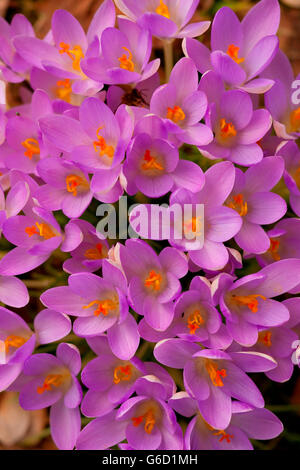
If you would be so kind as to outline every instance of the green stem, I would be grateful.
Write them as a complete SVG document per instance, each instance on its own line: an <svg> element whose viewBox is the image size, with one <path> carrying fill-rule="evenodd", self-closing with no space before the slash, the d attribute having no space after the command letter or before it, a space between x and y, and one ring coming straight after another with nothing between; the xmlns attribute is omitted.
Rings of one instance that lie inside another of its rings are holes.
<svg viewBox="0 0 300 470"><path fill-rule="evenodd" d="M165 40L163 43L164 56L165 68L165 74L166 82L168 82L173 66L173 40Z"/></svg>

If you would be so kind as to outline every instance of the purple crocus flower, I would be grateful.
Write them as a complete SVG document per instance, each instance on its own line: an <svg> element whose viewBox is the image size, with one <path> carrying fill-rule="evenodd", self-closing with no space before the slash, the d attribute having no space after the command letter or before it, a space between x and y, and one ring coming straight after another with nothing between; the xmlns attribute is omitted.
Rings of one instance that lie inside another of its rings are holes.
<svg viewBox="0 0 300 470"><path fill-rule="evenodd" d="M257 78L264 70L272 60L278 49L278 39L276 35L280 20L280 8L277 0L262 0L250 10L241 22L233 11L228 7L224 7L218 10L212 23L211 42L212 52L200 42L190 38L184 39L183 48L185 55L193 59L200 73L204 73L209 70L213 70L231 87L236 87L251 93L263 93L270 89L275 82L267 78Z"/></svg>
<svg viewBox="0 0 300 470"><path fill-rule="evenodd" d="M122 441L126 438L130 448L137 450L153 450L157 449L162 450L182 450L183 446L182 431L176 420L175 412L167 405L166 400L170 397L164 383L158 377L151 375L138 378L136 382L136 390L137 396L129 399L123 403L117 411L114 410L102 417L97 418L87 425L81 432L77 441L77 449L82 450L96 450L106 449Z"/></svg>
<svg viewBox="0 0 300 470"><path fill-rule="evenodd" d="M153 93L150 104L150 112L160 117L165 120L168 131L175 136L179 143L186 143L194 145L208 145L213 139L213 135L209 127L198 122L204 117L207 107L207 100L206 96L203 92L198 90L198 73L192 59L184 58L179 60L173 69L170 76L169 83L160 87Z"/></svg>
<svg viewBox="0 0 300 470"><path fill-rule="evenodd" d="M106 335L99 335L99 336L88 339L88 343L91 348L98 356L90 361L83 370L82 375L82 381L89 389L83 399L81 408L84 415L92 417L105 415L121 403L127 400L135 391L135 385L138 378L145 375L151 375L155 376L161 380L169 391L170 397L176 388L171 376L160 365L149 362L144 363L137 358L134 357L126 361L121 360L112 353Z"/></svg>
<svg viewBox="0 0 300 470"><path fill-rule="evenodd" d="M84 74L81 67L83 59L89 57L99 54L99 41L104 29L115 25L115 9L112 0L105 0L100 6L93 19L86 35L80 23L68 12L60 9L55 11L52 18L51 39L45 40L40 40L36 38L31 38L26 35L20 36L14 40L14 44L19 54L27 61L34 66L47 71L57 76L56 88L59 93L63 90L67 91L71 87L73 92L77 94L94 94L102 88L103 84L90 79Z"/></svg>
<svg viewBox="0 0 300 470"><path fill-rule="evenodd" d="M276 362L269 356L255 352L236 352L231 354L215 349L203 349L195 343L178 339L169 339L158 343L154 350L154 355L159 362L173 368L183 369L184 383L186 391L197 401L200 413L208 424L214 428L221 429L226 429L230 422L232 414L232 398L242 401L256 408L261 408L265 405L262 395L252 380L247 376L246 372L254 372L270 370L276 366Z"/></svg>
<svg viewBox="0 0 300 470"><path fill-rule="evenodd" d="M72 219L72 225L75 224L81 230L81 237L78 245L70 252L71 258L66 260L63 265L63 269L67 272L71 274L84 271L91 272L97 271L102 265L102 260L108 257L108 252L109 246L107 241L101 233L97 231L93 225L81 219Z"/></svg>
<svg viewBox="0 0 300 470"><path fill-rule="evenodd" d="M149 62L152 46L152 39L150 34L147 30L140 27L135 23L123 17L119 17L118 20L119 29L113 28L106 28L102 34L101 39L101 52L100 57L85 58L82 65L85 74L95 80L110 85L127 84L136 83L147 79L157 72L160 64L159 58Z"/></svg>
<svg viewBox="0 0 300 470"><path fill-rule="evenodd" d="M248 347L253 345L257 342L259 330L266 327L275 327L284 324L289 318L289 311L283 303L273 299L298 285L300 281L300 259L286 259L271 264L263 268L258 272L254 274L248 275L236 281L229 274L221 274L213 283L213 289L215 293L215 300L219 302L221 310L226 319L226 325L234 340L240 344Z"/></svg>
<svg viewBox="0 0 300 470"><path fill-rule="evenodd" d="M147 323L153 328L159 331L165 331L173 320L174 311L172 300L181 292L180 278L186 275L188 268L187 261L184 255L174 248L168 247L162 250L159 256L146 242L139 240L133 240L129 239L124 246L120 246L120 256L121 264L129 283L128 293L131 305L135 311L144 316Z"/></svg>
<svg viewBox="0 0 300 470"><path fill-rule="evenodd" d="M111 264L105 259L102 265L103 278L90 273L79 273L71 275L68 280L69 286L56 287L48 290L42 294L41 299L44 305L55 310L79 317L74 322L73 328L76 335L89 338L101 334L107 330L109 344L114 354L122 360L129 360L135 353L139 344L139 336L135 319L129 312L126 296L127 290L127 284L122 272Z"/></svg>
<svg viewBox="0 0 300 470"><path fill-rule="evenodd" d="M184 438L186 450L252 450L253 448L250 439L271 439L276 437L283 431L283 426L280 420L270 411L266 409L257 409L245 403L236 401L232 402L232 416L229 426L222 430L214 428L205 421L199 411L196 400L192 398L185 392L178 392L168 402L173 408L177 412L185 417L192 418L187 427Z"/></svg>
<svg viewBox="0 0 300 470"><path fill-rule="evenodd" d="M205 32L210 26L210 21L192 23L188 25L187 24L191 19L196 10L199 0L180 0L176 2L169 0L157 0L153 1L145 0L140 0L138 3L131 0L115 0L117 7L127 16L133 21L136 21L141 27L149 30L152 35L162 38L175 38L194 37L199 36Z"/></svg>
<svg viewBox="0 0 300 470"><path fill-rule="evenodd" d="M203 75L199 87L206 94L210 104L206 116L206 124L209 125L214 133L214 141L205 146L199 146L201 153L208 158L217 159L222 158L244 166L252 165L260 161L263 157L263 151L258 142L267 132L271 128L272 120L268 111L264 109L253 110L253 103L248 93L240 90L233 90L225 91L223 83L220 77L214 71L210 71Z"/></svg>
<svg viewBox="0 0 300 470"><path fill-rule="evenodd" d="M270 248L270 241L268 236L260 225L270 224L275 222L285 215L287 209L285 201L278 195L268 191L278 183L284 171L284 163L282 158L278 157L265 157L261 162L251 167L244 174L241 170L236 169L235 183L231 193L227 199L226 205L237 211L241 216L243 223L241 229L235 236L235 240L241 248L249 252L256 253L263 253Z"/></svg>
<svg viewBox="0 0 300 470"><path fill-rule="evenodd" d="M287 187L290 192L290 204L293 210L298 217L300 214L300 151L298 145L294 142L283 142L278 148L276 153L283 157L285 165L284 180Z"/></svg>
<svg viewBox="0 0 300 470"><path fill-rule="evenodd" d="M45 408L51 405L50 414L50 422L51 434L55 443L59 449L68 450L73 449L80 431L81 423L79 407L82 397L82 392L80 384L76 378L81 368L81 360L79 350L73 344L61 343L57 348L56 356L44 353L40 354L35 354L24 363L23 372L27 382L22 387L20 391L20 403L23 409L28 410L33 410Z"/></svg>
<svg viewBox="0 0 300 470"><path fill-rule="evenodd" d="M25 321L20 316L15 313L10 311L3 307L0 307L1 320L0 335L0 353L1 357L0 366L0 391L6 390L17 378L22 370L24 361L31 355L34 349L36 340L34 333L30 329ZM18 288L15 292L15 296L19 296Z"/></svg>
<svg viewBox="0 0 300 470"><path fill-rule="evenodd" d="M265 94L265 105L272 115L274 128L277 136L286 140L295 139L299 138L300 134L300 109L299 104L293 104L292 95L295 91L292 86L294 80L299 80L300 78L300 74L294 79L294 75L292 67L289 60L285 54L279 50L271 63L264 72L265 76L275 81L275 83L271 89Z"/></svg>
<svg viewBox="0 0 300 470"><path fill-rule="evenodd" d="M25 181L19 181L14 184L11 187L5 199L4 191L0 185L0 230L5 220L9 218L17 215L25 206L29 198L30 192L29 187Z"/></svg>
<svg viewBox="0 0 300 470"><path fill-rule="evenodd" d="M176 187L184 187L193 192L201 190L204 184L204 176L200 167L191 161L179 160L179 153L176 147L175 147L167 141L168 131L158 117L150 115L145 117L139 121L135 131L136 136L131 143L128 151L126 160L123 167L123 173L126 179L126 192L131 195L140 191L148 197L160 197Z"/></svg>
<svg viewBox="0 0 300 470"><path fill-rule="evenodd" d="M71 330L72 326L70 318L65 314L52 310L48 309L44 309L37 314L34 319L34 329L36 337L36 343L40 345L51 343L59 340L63 338L69 334Z"/></svg>

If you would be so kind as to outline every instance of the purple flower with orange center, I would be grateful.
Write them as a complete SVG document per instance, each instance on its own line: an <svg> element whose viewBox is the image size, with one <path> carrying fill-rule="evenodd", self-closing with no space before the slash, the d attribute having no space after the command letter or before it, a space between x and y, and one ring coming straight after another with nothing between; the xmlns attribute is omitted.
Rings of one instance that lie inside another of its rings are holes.
<svg viewBox="0 0 300 470"><path fill-rule="evenodd" d="M55 443L59 449L70 450L74 448L76 440L80 431L81 423L79 407L82 397L82 392L80 384L76 378L81 368L81 359L79 351L73 344L61 343L57 348L56 356L44 353L34 355L25 362L23 369L23 374L25 383L20 390L20 403L23 409L28 410L33 410L45 408L50 406L50 422L51 434Z"/></svg>
<svg viewBox="0 0 300 470"><path fill-rule="evenodd" d="M70 286L55 287L44 292L41 297L41 301L49 308L71 315L78 317L74 323L73 328L76 335L87 338L99 335L106 331L109 343L113 353L121 359L126 360L130 359L135 353L139 344L139 336L135 319L129 312L126 296L127 292L127 285L125 277L119 269L115 267L106 260L104 260L102 266L103 278L90 273L77 273L70 276L68 281Z"/></svg>
<svg viewBox="0 0 300 470"><path fill-rule="evenodd" d="M202 349L198 344L180 339L170 339L160 342L155 346L154 355L159 362L169 367L183 369L184 385L189 395L197 400L200 413L207 423L214 428L222 430L226 429L230 422L232 414L232 398L246 403L256 408L263 408L264 400L259 390L246 373L271 370L276 367L276 362L269 356L255 352L241 352L229 353L215 349Z"/></svg>
<svg viewBox="0 0 300 470"><path fill-rule="evenodd" d="M181 286L179 279L187 274L188 268L187 261L184 255L174 248L168 247L162 250L159 256L146 242L139 240L134 240L128 239L125 244L120 246L120 259L122 267L129 283L128 294L133 309L139 314L144 316L147 323L156 330L163 331L167 329L172 322L174 313L173 300L181 291Z"/></svg>
<svg viewBox="0 0 300 470"><path fill-rule="evenodd" d="M258 340L258 335L260 330L266 327L275 327L284 324L289 318L289 311L283 303L273 299L297 286L300 278L299 266L300 260L296 259L288 259L275 262L265 267L255 274L248 275L235 281L229 274L220 274L213 283L213 289L215 293L215 299L220 305L221 310L226 319L226 325L230 333L235 341L244 346L253 346Z"/></svg>
<svg viewBox="0 0 300 470"><path fill-rule="evenodd" d="M211 26L209 21L198 22L187 24L191 19L196 10L199 0L181 0L177 2L170 0L157 0L153 1L145 0L141 0L137 3L129 0L115 0L117 7L127 16L143 28L148 29L152 35L162 38L179 38L200 36Z"/></svg>
<svg viewBox="0 0 300 470"><path fill-rule="evenodd" d="M211 42L212 52L205 46L197 40L189 38L184 40L183 47L185 55L193 59L200 73L204 73L213 69L229 87L236 87L250 93L264 93L272 87L274 81L264 77L264 69L270 64L278 49L278 39L276 35L280 20L280 8L277 0L262 0L250 10L241 22L233 11L228 7L224 7L218 10L212 23ZM267 17L269 22L264 22Z"/></svg>

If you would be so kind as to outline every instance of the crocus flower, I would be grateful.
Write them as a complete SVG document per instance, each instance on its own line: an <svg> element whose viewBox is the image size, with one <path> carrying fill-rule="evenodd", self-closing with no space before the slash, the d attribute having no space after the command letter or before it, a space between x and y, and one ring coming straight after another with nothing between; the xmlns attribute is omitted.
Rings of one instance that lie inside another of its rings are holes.
<svg viewBox="0 0 300 470"><path fill-rule="evenodd" d="M157 0L150 2L147 0L142 0L137 3L129 0L115 0L117 7L132 20L137 22L141 27L149 30L152 35L162 38L175 38L194 37L199 36L205 32L210 26L210 22L206 21L187 24L191 19L196 10L199 0L180 0L176 2L169 0Z"/></svg>
<svg viewBox="0 0 300 470"><path fill-rule="evenodd" d="M198 75L197 70L192 60L187 58L183 58L177 62L172 71L170 76L169 83L160 87L153 93L150 104L150 112L160 117L166 121L168 132L173 133L180 143L186 143L194 145L208 145L213 139L213 135L209 127L198 122L204 117L207 107L207 100L206 96L203 92L198 90Z"/></svg>
<svg viewBox="0 0 300 470"><path fill-rule="evenodd" d="M225 91L221 78L215 72L209 71L202 77L199 88L206 93L210 104L206 116L206 124L209 125L214 133L214 141L205 146L199 146L200 151L204 156L214 159L222 158L244 166L252 165L260 161L263 157L263 150L257 142L267 133L271 126L272 120L268 111L264 109L253 110L253 103L248 93L240 90L233 90Z"/></svg>
<svg viewBox="0 0 300 470"><path fill-rule="evenodd" d="M0 185L0 230L5 220L18 214L25 206L28 200L30 193L29 187L25 181L19 181L11 187L5 199L4 191Z"/></svg>
<svg viewBox="0 0 300 470"><path fill-rule="evenodd" d="M138 378L145 375L152 375L158 377L168 390L170 397L176 388L171 376L160 365L149 362L145 363L134 357L127 361L122 361L112 353L106 335L99 335L99 336L88 339L88 343L91 348L98 356L91 360L85 367L82 372L82 381L89 389L83 399L81 408L84 415L91 417L101 416L108 413L112 410L119 404L127 400L135 392L135 385Z"/></svg>
<svg viewBox="0 0 300 470"><path fill-rule="evenodd" d="M292 67L287 57L280 49L271 63L264 72L266 76L274 80L275 84L273 86L265 95L265 105L272 115L274 128L277 136L287 140L300 138L300 109L299 104L293 104L292 95L295 91L292 86L294 80L299 80L300 74L294 79L294 75Z"/></svg>
<svg viewBox="0 0 300 470"><path fill-rule="evenodd" d="M23 373L27 380L25 384L20 391L20 403L23 409L30 410L42 409L51 406L50 413L50 422L51 434L55 443L59 449L70 450L74 448L76 440L79 434L81 425L79 406L82 396L81 386L76 378L81 368L81 360L79 351L73 344L61 343L57 348L56 356L44 353L34 355L25 362L23 369Z"/></svg>
<svg viewBox="0 0 300 470"><path fill-rule="evenodd" d="M73 327L75 334L87 338L101 334L107 330L108 340L111 348L114 354L121 359L127 360L131 358L135 353L139 344L139 338L136 321L129 311L126 297L127 289L127 284L122 272L111 264L105 259L102 265L103 278L90 273L77 273L70 276L68 281L70 286L55 287L44 292L41 297L41 301L49 308L71 315L79 317L75 320Z"/></svg>
<svg viewBox="0 0 300 470"><path fill-rule="evenodd" d="M283 159L279 157L265 157L261 162L251 167L244 174L240 169L235 169L236 172L235 183L231 193L228 198L226 204L240 214L243 224L240 230L235 236L235 240L241 248L249 252L256 253L263 253L270 248L270 241L268 236L260 225L270 224L275 222L284 216L287 208L284 200L278 195L269 191L274 186L278 183L283 173L284 167Z"/></svg>
<svg viewBox="0 0 300 470"><path fill-rule="evenodd" d="M72 225L75 224L80 230L82 235L79 244L70 252L71 258L66 260L63 265L63 269L67 272L71 274L78 272L85 272L83 271L92 272L97 271L102 265L102 260L108 257L108 242L100 232L96 231L95 227L83 220L79 219L72 219Z"/></svg>
<svg viewBox="0 0 300 470"><path fill-rule="evenodd" d="M128 151L126 160L123 167L123 173L126 179L126 192L131 195L140 191L148 197L159 197L167 193L174 187L184 187L193 192L201 190L204 184L204 176L200 167L191 161L179 160L179 150L167 141L168 134L165 128L157 122L158 118L155 116L147 116L139 122L138 127L139 132L135 131L136 136L131 143Z"/></svg>
<svg viewBox="0 0 300 470"><path fill-rule="evenodd" d="M183 48L185 55L193 59L200 73L204 73L209 70L213 70L231 87L237 87L251 93L263 93L270 89L275 82L267 78L255 78L259 75L263 75L264 70L272 60L278 49L278 39L276 35L280 20L280 8L277 0L262 0L250 10L241 22L233 11L227 7L220 8L215 16L212 24L211 41L212 52L200 42L190 38L184 40Z"/></svg>
<svg viewBox="0 0 300 470"><path fill-rule="evenodd" d="M113 411L103 417L97 418L87 425L81 432L77 441L77 450L92 449L98 450L106 449L122 441L126 438L130 448L137 450L153 450L157 449L162 450L168 449L175 450L181 450L183 446L182 431L176 420L175 412L167 405L166 401L169 397L168 393L163 383L155 376L149 375L137 379L136 384L136 390L137 396L129 399L123 403L117 412Z"/></svg>
<svg viewBox="0 0 300 470"><path fill-rule="evenodd" d="M284 180L287 187L290 192L290 204L292 208L296 215L300 216L300 152L298 146L295 142L284 142L277 148L277 154L283 157L285 165Z"/></svg>
<svg viewBox="0 0 300 470"><path fill-rule="evenodd" d="M18 315L3 307L0 307L1 320L0 333L0 391L6 390L17 378L22 370L24 361L31 355L34 349L36 339L34 334L30 329L25 321ZM14 295L18 296L19 294L18 290L16 290Z"/></svg>
<svg viewBox="0 0 300 470"><path fill-rule="evenodd" d="M36 343L40 345L51 343L57 341L66 336L70 333L72 326L70 318L65 314L52 310L48 309L44 309L35 316L34 321L34 329L36 337Z"/></svg>
<svg viewBox="0 0 300 470"><path fill-rule="evenodd" d="M283 303L273 299L298 285L300 281L300 260L296 259L288 259L275 262L263 268L258 272L254 274L248 275L236 281L230 276L226 274L220 275L213 283L213 289L215 293L215 300L219 299L221 310L226 319L226 325L234 340L244 346L253 346L258 340L258 334L261 329L267 327L274 327L284 324L289 318L289 312Z"/></svg>
<svg viewBox="0 0 300 470"><path fill-rule="evenodd" d="M149 62L152 46L152 39L150 33L145 29L140 27L135 23L123 17L118 18L119 29L113 28L106 28L103 32L101 38L101 52L100 57L94 57L85 59L82 66L85 74L97 81L111 85L134 83L145 80L152 76L158 70L160 63L159 58Z"/></svg>
<svg viewBox="0 0 300 470"><path fill-rule="evenodd" d="M131 304L134 310L145 317L146 322L153 328L160 331L166 330L171 323L174 315L172 300L180 293L181 289L179 279L187 273L188 268L186 259L184 255L174 248L166 247L158 256L155 252L146 242L139 240L132 240L128 239L125 245L120 246L120 258L122 267L129 283L128 293Z"/></svg>
<svg viewBox="0 0 300 470"><path fill-rule="evenodd" d="M24 35L19 37L14 40L14 44L19 54L27 61L34 66L47 71L57 76L57 81L56 85L57 93L68 92L71 85L73 93L93 95L103 87L102 83L96 82L88 78L83 72L81 68L82 60L99 52L99 40L104 29L115 24L115 10L112 0L105 0L100 6L93 19L86 35L81 25L69 12L60 9L55 11L52 18L51 33L52 41L41 40Z"/></svg>
<svg viewBox="0 0 300 470"><path fill-rule="evenodd" d="M276 437L283 431L283 426L280 420L270 411L266 409L257 409L245 403L234 401L232 404L232 416L229 426L222 430L214 428L205 421L199 411L196 400L192 398L185 392L178 392L168 402L173 408L177 412L185 417L192 418L187 427L184 438L185 442L185 449L190 450L252 450L253 448L250 439L268 440Z"/></svg>
<svg viewBox="0 0 300 470"><path fill-rule="evenodd" d="M169 339L158 343L154 350L154 355L159 362L170 367L184 369L183 373L185 388L189 395L197 400L200 413L208 424L214 428L221 429L226 429L230 422L232 414L232 398L242 401L256 408L262 408L265 402L259 390L246 373L270 370L276 366L276 361L269 356L255 352L237 352L229 354L226 352L215 349L200 349L200 345L179 339Z"/></svg>

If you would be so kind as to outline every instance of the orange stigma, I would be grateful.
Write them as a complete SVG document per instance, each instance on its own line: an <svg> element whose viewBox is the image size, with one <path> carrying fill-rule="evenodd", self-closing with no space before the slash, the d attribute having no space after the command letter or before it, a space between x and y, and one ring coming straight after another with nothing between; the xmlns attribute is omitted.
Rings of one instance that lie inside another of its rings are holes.
<svg viewBox="0 0 300 470"><path fill-rule="evenodd" d="M105 138L100 135L100 131L105 126L102 126L98 128L97 133L97 138L99 139L93 142L95 152L98 153L99 151L99 155L102 156L106 155L110 158L113 158L114 154L114 148L111 146L107 146Z"/></svg>
<svg viewBox="0 0 300 470"><path fill-rule="evenodd" d="M150 150L146 150L144 156L143 160L144 158L145 163L142 164L142 169L145 170L157 170L161 171L165 169L164 168L161 164L160 165L157 161L156 157L154 157L150 154Z"/></svg>
<svg viewBox="0 0 300 470"><path fill-rule="evenodd" d="M169 19L170 19L170 15L168 7L163 1L164 0L160 0L160 4L159 5L155 10L156 13Z"/></svg>
<svg viewBox="0 0 300 470"><path fill-rule="evenodd" d="M88 187L88 184L86 180L78 175L71 175L73 174L66 176L66 181L67 191L73 194L73 196L77 196L78 187L81 187L79 186L86 188Z"/></svg>
<svg viewBox="0 0 300 470"><path fill-rule="evenodd" d="M184 112L181 107L177 106L174 106L174 108L167 107L167 119L169 119L173 121L173 122L177 124L179 121L183 121L185 118L186 117Z"/></svg>
<svg viewBox="0 0 300 470"><path fill-rule="evenodd" d="M125 366L117 366L114 370L114 380L113 380L115 384L119 384L122 381L128 381L131 379L132 373L132 369L131 364L129 364Z"/></svg>
<svg viewBox="0 0 300 470"><path fill-rule="evenodd" d="M128 48L123 46L122 49L124 49L128 55L124 54L118 58L118 59L120 63L120 68L127 70L131 72L134 72L134 67L135 69L134 63L132 60L133 57L131 52Z"/></svg>
<svg viewBox="0 0 300 470"><path fill-rule="evenodd" d="M238 304L243 306L244 305L248 307L255 314L258 310L258 298L261 298L262 300L266 300L266 297L262 295L258 294L253 294L246 296L240 296L233 294L232 296L232 300Z"/></svg>
<svg viewBox="0 0 300 470"><path fill-rule="evenodd" d="M49 225L45 223L40 223L36 222L35 225L27 227L25 229L26 234L30 237L36 234L41 236L42 237L46 240L56 236Z"/></svg>
<svg viewBox="0 0 300 470"><path fill-rule="evenodd" d="M216 362L215 364L212 360L207 360L205 364L206 369L210 377L212 384L217 387L221 387L225 385L224 384L221 378L225 378L227 376L226 369L224 369L218 370L217 366Z"/></svg>
<svg viewBox="0 0 300 470"><path fill-rule="evenodd" d="M280 242L281 241L270 238L270 247L268 251L271 255L274 261L279 261L281 258L278 252L280 246Z"/></svg>
<svg viewBox="0 0 300 470"><path fill-rule="evenodd" d="M233 209L237 211L241 217L247 215L248 211L248 209L247 202L243 200L243 196L242 194L238 194L234 196L233 197L233 202L229 203L228 206L228 207Z"/></svg>
<svg viewBox="0 0 300 470"><path fill-rule="evenodd" d="M231 123L227 123L224 117L220 121L221 138L225 140L236 136L237 134L237 132L234 125Z"/></svg>
<svg viewBox="0 0 300 470"><path fill-rule="evenodd" d="M259 332L258 337L258 342L263 344L268 347L271 347L272 343L271 341L272 333L271 331L266 330L264 331Z"/></svg>
<svg viewBox="0 0 300 470"><path fill-rule="evenodd" d="M194 234L198 236L201 232L202 226L200 217L192 217L190 220L184 223L184 233L187 234L193 233Z"/></svg>
<svg viewBox="0 0 300 470"><path fill-rule="evenodd" d="M227 433L223 430L216 430L216 432L213 432L213 435L216 436L221 436L219 440L219 442L223 442L225 439L227 443L230 443L232 441L230 440L234 438L234 435L231 435Z"/></svg>
<svg viewBox="0 0 300 470"><path fill-rule="evenodd" d="M70 45L60 41L59 48L60 46L59 53L62 54L66 53L68 56L72 61L72 66L75 71L80 72L81 72L80 62L84 57L81 46L77 45L74 46L73 49L70 49Z"/></svg>
<svg viewBox="0 0 300 470"><path fill-rule="evenodd" d="M46 391L51 391L53 387L58 387L62 384L64 380L64 376L61 374L49 374L45 379L43 385L37 387L37 392L38 394L42 394Z"/></svg>
<svg viewBox="0 0 300 470"><path fill-rule="evenodd" d="M105 316L107 316L110 312L111 311L115 310L118 306L118 302L110 299L107 299L102 301L98 300L95 300L91 302L87 305L82 307L83 309L87 309L95 305L97 305L97 307L94 313L95 316L99 316L101 314Z"/></svg>
<svg viewBox="0 0 300 470"><path fill-rule="evenodd" d="M162 278L161 274L157 273L153 270L151 270L148 275L148 276L145 281L144 285L150 289L152 289L155 291L159 291L161 287Z"/></svg>
<svg viewBox="0 0 300 470"><path fill-rule="evenodd" d="M38 140L37 140L33 138L29 138L22 142L21 141L21 145L27 150L23 154L31 160L34 155L38 155L40 154L40 150Z"/></svg>
<svg viewBox="0 0 300 470"><path fill-rule="evenodd" d="M199 310L195 310L188 318L187 325L190 331L190 334L195 334L196 330L204 323L203 317L201 315Z"/></svg>
<svg viewBox="0 0 300 470"><path fill-rule="evenodd" d="M86 250L84 254L84 256L88 259L92 260L96 260L100 259L104 257L104 254L102 253L103 247L104 246L100 243L98 243L95 248L91 248Z"/></svg>
<svg viewBox="0 0 300 470"><path fill-rule="evenodd" d="M20 336L14 335L10 335L3 341L5 342L0 342L0 349L1 351L5 350L5 353L8 354L9 350L11 347L15 348L19 348L24 345L27 341L28 340Z"/></svg>
<svg viewBox="0 0 300 470"><path fill-rule="evenodd" d="M239 58L238 56L240 48L234 45L234 44L230 44L227 50L227 54L238 64L243 63L245 59L243 58Z"/></svg>
<svg viewBox="0 0 300 470"><path fill-rule="evenodd" d="M145 422L144 427L145 430L147 434L151 434L155 424L155 419L153 411L151 409L148 411L143 415L137 417L131 418L134 426L136 427L140 425L143 421Z"/></svg>
<svg viewBox="0 0 300 470"><path fill-rule="evenodd" d="M292 132L299 132L300 128L300 107L295 110L293 110L290 114L290 124Z"/></svg>
<svg viewBox="0 0 300 470"><path fill-rule="evenodd" d="M62 80L58 80L56 83L57 87L55 91L56 96L60 99L65 101L69 103L70 101L70 96L72 92L71 82L70 79L66 79Z"/></svg>

